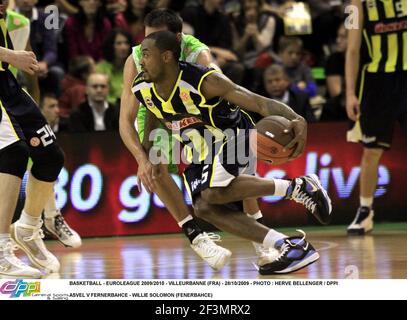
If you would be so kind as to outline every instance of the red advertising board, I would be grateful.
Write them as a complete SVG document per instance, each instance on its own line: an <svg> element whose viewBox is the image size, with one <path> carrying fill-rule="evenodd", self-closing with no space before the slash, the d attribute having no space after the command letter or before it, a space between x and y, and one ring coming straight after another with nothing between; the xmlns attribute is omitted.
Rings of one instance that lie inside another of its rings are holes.
<svg viewBox="0 0 407 320"><path fill-rule="evenodd" d="M67 221L83 236L101 236L146 234L178 232L179 228L157 197L144 191L138 192L136 184L137 164L125 147L117 133L95 133L91 134L76 134L62 135L58 137L66 155L65 169L61 172L56 188L57 200ZM258 174L262 177L290 178L310 173L318 174L323 184L328 190L333 202L334 214L333 223L349 223L352 219L358 204L358 179L360 172L359 164L362 150L360 145L345 142L347 125L343 123L325 123L310 125L306 151L302 157L283 165L275 166L258 162ZM407 175L407 140L397 129L392 149L384 155L379 172L379 181L375 200L376 220L407 220L407 198L404 194L404 180ZM284 201L275 197L264 197L259 201L268 224L274 227L312 224L316 222L307 215L303 207L290 201ZM189 201L180 177L176 175L175 179L183 191L187 202Z"/></svg>

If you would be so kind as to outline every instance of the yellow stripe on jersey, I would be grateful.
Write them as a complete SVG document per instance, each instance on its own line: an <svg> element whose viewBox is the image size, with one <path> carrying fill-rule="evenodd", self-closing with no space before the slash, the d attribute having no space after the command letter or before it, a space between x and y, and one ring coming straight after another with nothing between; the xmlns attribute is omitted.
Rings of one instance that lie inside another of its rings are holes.
<svg viewBox="0 0 407 320"><path fill-rule="evenodd" d="M403 70L407 70L407 32L403 32L403 63Z"/></svg>
<svg viewBox="0 0 407 320"><path fill-rule="evenodd" d="M367 0L368 18L369 21L377 21L379 20L379 16L377 6L376 0Z"/></svg>
<svg viewBox="0 0 407 320"><path fill-rule="evenodd" d="M370 72L377 72L379 67L380 62L382 57L381 46L381 36L379 35L375 35L371 37L372 47L372 61L369 65L368 70Z"/></svg>
<svg viewBox="0 0 407 320"><path fill-rule="evenodd" d="M205 125L205 128L208 129L215 138L216 141L220 141L224 140L225 136L225 135L222 130L214 128L214 127L207 125Z"/></svg>
<svg viewBox="0 0 407 320"><path fill-rule="evenodd" d="M177 113L173 107L171 102L176 91L178 87L183 71L184 70L181 70L178 76L177 80L169 97L167 101L165 101L157 92L154 83L152 84L152 88L154 93L159 100L160 100L162 104L162 108L164 112L171 114L175 114Z"/></svg>
<svg viewBox="0 0 407 320"><path fill-rule="evenodd" d="M144 87L146 88L141 88L140 91L144 99L149 110L159 119L164 119L164 118L160 110L152 103L151 98L151 92L149 87ZM150 104L146 101L149 99L150 99L151 103Z"/></svg>
<svg viewBox="0 0 407 320"><path fill-rule="evenodd" d="M186 132L185 131L185 135L189 138L193 145L195 150L198 152L199 156L199 161L204 161L207 156L208 156L209 152L208 144L207 143L203 136L202 137L198 130L193 129Z"/></svg>
<svg viewBox="0 0 407 320"><path fill-rule="evenodd" d="M201 78L198 85L198 89L197 87L200 97L201 95L201 101L199 105L200 106L204 106L205 102L206 104L206 99L201 92L201 86L204 79L211 74L216 72L220 72L217 70L211 70L207 72L201 77Z"/></svg>
<svg viewBox="0 0 407 320"><path fill-rule="evenodd" d="M393 0L380 0L383 4L385 12L385 17L388 18L395 18L395 12L393 2Z"/></svg>
<svg viewBox="0 0 407 320"><path fill-rule="evenodd" d="M246 115L249 119L253 125L254 127L256 124L250 115L242 109L239 110Z"/></svg>
<svg viewBox="0 0 407 320"><path fill-rule="evenodd" d="M0 19L0 26L2 34L1 36L3 37L4 41L4 48L8 48L7 37L7 28L6 23L4 19ZM3 63L4 62L0 61L0 71L4 71L7 70L3 68Z"/></svg>
<svg viewBox="0 0 407 320"><path fill-rule="evenodd" d="M398 35L396 34L389 34L388 37L388 58L386 62L385 68L385 72L395 72L396 68L398 53Z"/></svg>
<svg viewBox="0 0 407 320"><path fill-rule="evenodd" d="M188 113L191 114L197 115L201 114L199 110L192 99L190 95L190 91L186 88L182 86L180 86L180 96Z"/></svg>
<svg viewBox="0 0 407 320"><path fill-rule="evenodd" d="M369 37L365 28L363 31L364 39L365 37L365 42L367 46L368 51L370 58L374 58L373 57L372 49Z"/></svg>
<svg viewBox="0 0 407 320"><path fill-rule="evenodd" d="M3 106L2 102L0 100L0 108L2 109L2 113L5 120L9 122L10 126L10 127L12 130L12 132L19 141L20 139L20 138L15 130L15 129L11 120L6 110ZM1 122L1 117L0 120Z"/></svg>

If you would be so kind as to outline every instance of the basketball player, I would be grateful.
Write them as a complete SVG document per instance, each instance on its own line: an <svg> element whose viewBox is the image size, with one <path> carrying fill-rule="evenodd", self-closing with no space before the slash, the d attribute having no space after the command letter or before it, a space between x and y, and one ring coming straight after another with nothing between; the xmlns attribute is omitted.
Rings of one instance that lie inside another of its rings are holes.
<svg viewBox="0 0 407 320"><path fill-rule="evenodd" d="M177 172L177 166L170 162L170 165L162 165L154 170L159 170L160 174L160 185L156 185L152 191L158 195L191 242L192 249L212 267L216 270L221 269L228 261L231 255L230 251L216 245L212 240L219 239L219 236L211 234L208 236L198 225L184 202L182 193L172 179L168 172L174 173ZM180 41L183 49L180 60L197 63L206 66L218 68L212 61L212 58L208 47L192 36L182 34L182 19L174 11L167 9L156 9L149 13L146 17L144 22L146 27L146 36L155 31L168 30L176 34ZM121 100L121 105L135 105L135 98L130 89L134 79L140 71L141 47L140 45L133 48L133 53L127 60L124 70L124 88ZM145 123L147 110L145 106L140 105L137 115L137 128L140 139L142 142L144 137L149 138L150 131ZM262 214L255 199L245 202L245 207L252 218L258 220L262 220ZM172 158L172 149L171 151L172 140L162 143L154 142L155 146L160 148L169 160ZM261 246L255 245L256 252L261 259L267 259L267 252ZM134 125L132 123L128 123L129 127ZM142 168L138 168L140 173Z"/></svg>
<svg viewBox="0 0 407 320"><path fill-rule="evenodd" d="M360 141L363 145L363 153L361 161L360 190L360 205L354 220L347 229L348 234L362 235L373 230L373 201L377 183L379 162L384 151L390 149L393 131L396 120L400 122L403 132L407 135L407 0L388 0L384 1L368 0L353 0L352 4L358 8L359 28L349 30L349 37L346 61L346 77L347 113L349 118L356 122L353 130L348 133L348 139L355 142ZM356 96L356 83L360 71L360 80L359 97ZM366 60L362 53L362 59L365 63L360 66L362 41L364 52L368 52Z"/></svg>
<svg viewBox="0 0 407 320"><path fill-rule="evenodd" d="M235 84L216 70L179 61L181 47L175 34L167 31L161 31L150 34L141 44L142 56L140 63L142 71L133 82L132 90L138 100L169 128L181 128L177 136L191 152L197 152L200 161L190 164L184 174L185 184L190 193L196 215L223 230L263 245L267 248L276 248L280 252L275 261L260 266L260 274L286 273L298 270L316 261L320 256L304 237L288 237L255 221L243 213L241 201L268 195L283 196L305 205L309 211L323 223L330 219L331 208L330 199L315 175L300 177L291 181L278 179L271 180L259 178L249 175L241 175L242 169L248 169L249 161L230 164L223 161L227 155L225 151L236 147L236 142L240 139L230 139L223 130L230 129L244 134L245 146L248 141L248 131L254 124L248 114L240 109L237 104L246 111L258 113L264 117L270 115L279 115L289 119L296 136L287 148L296 146L292 158L296 157L302 153L306 138L306 121L286 105L257 95ZM125 144L130 146L136 155L140 168L147 168L152 166L137 137L133 138ZM139 178L145 187L151 190L156 183L151 170L143 170L139 174ZM129 106L121 111L121 117L135 118L133 108ZM209 132L214 143L209 143L205 139L205 135ZM221 146L218 154L207 150ZM121 135L125 141L127 136Z"/></svg>
<svg viewBox="0 0 407 320"><path fill-rule="evenodd" d="M0 254L0 274L8 276L18 276L39 277L41 268L47 272L57 272L59 268L59 263L56 257L47 250L43 241L41 214L46 202L52 193L53 184L56 179L63 165L64 155L55 141L55 137L33 100L19 85L9 69L10 64L22 70L31 74L38 70L38 62L33 52L21 51L14 51L4 20L5 5L1 1L0 10L0 22L2 31L0 35L0 98L1 104L0 151L1 193L0 205L1 209ZM27 198L20 218L8 231L7 228L16 205L16 201L23 173L26 169L28 156L32 157L33 163L27 184ZM21 263L13 254L14 247L11 243L10 236L15 242L28 256L30 260L37 269L29 268Z"/></svg>

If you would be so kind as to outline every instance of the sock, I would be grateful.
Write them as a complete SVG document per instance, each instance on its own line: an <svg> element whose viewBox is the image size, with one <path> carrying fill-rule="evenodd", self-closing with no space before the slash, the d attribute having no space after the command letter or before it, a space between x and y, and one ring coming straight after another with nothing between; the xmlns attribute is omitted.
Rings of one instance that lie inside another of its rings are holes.
<svg viewBox="0 0 407 320"><path fill-rule="evenodd" d="M44 209L44 214L45 218L51 219L60 214L60 212L56 206L56 203L55 196L53 193L52 195L46 203Z"/></svg>
<svg viewBox="0 0 407 320"><path fill-rule="evenodd" d="M0 244L3 244L4 242L4 244L11 240L10 235L9 233L3 233L5 234L0 234Z"/></svg>
<svg viewBox="0 0 407 320"><path fill-rule="evenodd" d="M274 179L275 186L275 190L274 195L276 196L280 196L284 197L287 195L287 191L290 185L291 181L289 180L278 179Z"/></svg>
<svg viewBox="0 0 407 320"><path fill-rule="evenodd" d="M252 215L247 213L247 216L251 218L256 220L258 223L263 224L264 224L264 221L263 216L261 211L259 209L259 211Z"/></svg>
<svg viewBox="0 0 407 320"><path fill-rule="evenodd" d="M41 219L41 217L35 217L28 214L23 210L22 209L21 217L20 215L19 222L22 222L20 223L30 225L32 226L36 226L40 223Z"/></svg>
<svg viewBox="0 0 407 320"><path fill-rule="evenodd" d="M373 197L364 197L360 196L360 205L366 207L371 208L373 203Z"/></svg>
<svg viewBox="0 0 407 320"><path fill-rule="evenodd" d="M263 245L267 248L274 248L277 241L289 237L275 230L271 229L270 229L263 241Z"/></svg>
<svg viewBox="0 0 407 320"><path fill-rule="evenodd" d="M185 235L187 236L191 243L192 243L195 238L200 234L204 232L202 230L199 226L195 220L191 215L190 215L180 222L178 224L182 229Z"/></svg>

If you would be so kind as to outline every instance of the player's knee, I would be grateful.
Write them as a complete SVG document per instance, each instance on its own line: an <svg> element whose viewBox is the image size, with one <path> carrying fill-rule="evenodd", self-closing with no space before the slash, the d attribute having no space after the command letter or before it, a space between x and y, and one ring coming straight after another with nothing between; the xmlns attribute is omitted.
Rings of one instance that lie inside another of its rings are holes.
<svg viewBox="0 0 407 320"><path fill-rule="evenodd" d="M22 179L26 171L29 154L29 149L27 145L24 141L18 141L0 151L0 173L10 174L18 177Z"/></svg>
<svg viewBox="0 0 407 320"><path fill-rule="evenodd" d="M210 204L206 201L204 200L202 196L197 196L194 202L194 212L197 217L202 219L205 220L206 220L211 213Z"/></svg>
<svg viewBox="0 0 407 320"><path fill-rule="evenodd" d="M201 194L203 199L204 200L210 204L224 204L228 202L227 199L227 194L224 192L220 192L222 191L218 189L220 188L207 188L209 189L205 189Z"/></svg>
<svg viewBox="0 0 407 320"><path fill-rule="evenodd" d="M31 171L32 175L37 179L41 181L49 182L53 182L57 179L60 172L63 166L64 162L64 154L60 147L56 143L51 146L47 147L47 148L32 152L33 165Z"/></svg>

